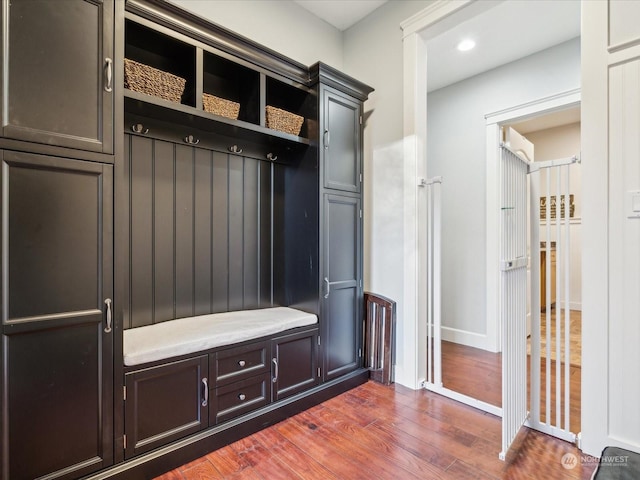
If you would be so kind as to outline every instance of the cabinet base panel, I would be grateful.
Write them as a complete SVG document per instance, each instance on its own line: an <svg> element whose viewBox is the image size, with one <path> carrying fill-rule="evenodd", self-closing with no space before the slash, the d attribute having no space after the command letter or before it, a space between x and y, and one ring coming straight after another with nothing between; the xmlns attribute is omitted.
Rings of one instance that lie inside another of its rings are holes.
<svg viewBox="0 0 640 480"><path fill-rule="evenodd" d="M366 382L369 378L369 372L366 368L358 370L309 390L282 400L218 426L203 431L117 465L86 478L86 480L119 479L125 480L142 479L147 480L160 475L196 459L312 407Z"/></svg>

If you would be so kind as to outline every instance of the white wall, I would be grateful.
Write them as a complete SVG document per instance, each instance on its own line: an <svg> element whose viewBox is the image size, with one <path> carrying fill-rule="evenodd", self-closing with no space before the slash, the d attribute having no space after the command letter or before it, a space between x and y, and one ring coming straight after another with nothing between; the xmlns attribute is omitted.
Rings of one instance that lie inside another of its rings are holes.
<svg viewBox="0 0 640 480"><path fill-rule="evenodd" d="M570 308L574 310L581 310L582 289L581 268L582 249L581 232L582 191L581 186L581 164L574 164L569 167L570 173L570 194L574 194L575 210L574 216L570 221L570 291L569 296ZM580 123L576 123L527 133L524 136L535 145L535 161L543 161L571 157L580 153ZM546 193L546 187L547 181L546 170L532 174L539 177L541 194ZM550 174L551 196L556 184L556 169L552 169ZM540 228L540 237L541 241L547 240L544 220ZM555 225L551 226L549 233L550 241L556 241L556 232ZM555 271L559 271L560 265ZM561 188L564 189L564 183Z"/></svg>
<svg viewBox="0 0 640 480"><path fill-rule="evenodd" d="M443 337L482 348L487 329L486 304L486 128L485 115L580 87L580 40L575 39L447 87L429 93L427 101L427 159L429 176L443 176L443 181L442 301Z"/></svg>
<svg viewBox="0 0 640 480"><path fill-rule="evenodd" d="M406 293L411 287L405 284L405 251L403 247L408 240L405 233L405 156L403 138L403 37L400 23L430 5L432 1L409 1L391 0L356 25L344 32L344 58L345 72L372 86L375 90L365 104L364 169L364 261L365 289L387 296L397 302L396 359L396 382L417 388L415 368L417 363L415 344L417 335L415 321L411 312L415 310L415 302L404 301Z"/></svg>
<svg viewBox="0 0 640 480"><path fill-rule="evenodd" d="M290 0L217 0L213 1L195 0L171 0L174 4L216 23L308 66L320 61L339 69L343 69L343 55L342 32Z"/></svg>

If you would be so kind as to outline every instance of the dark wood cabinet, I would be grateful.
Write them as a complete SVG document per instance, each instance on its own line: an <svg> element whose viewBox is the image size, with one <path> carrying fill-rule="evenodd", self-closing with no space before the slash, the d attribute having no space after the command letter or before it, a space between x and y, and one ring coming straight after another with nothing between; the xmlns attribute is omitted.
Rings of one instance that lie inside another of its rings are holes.
<svg viewBox="0 0 640 480"><path fill-rule="evenodd" d="M272 378L273 388L272 393L274 402L309 388L319 383L317 347L318 331L314 330L280 336L272 340Z"/></svg>
<svg viewBox="0 0 640 480"><path fill-rule="evenodd" d="M113 277L113 175L111 166L32 154L0 151L2 195L2 341L0 345L2 372L1 392L3 449L2 479L76 478L111 465L113 457L113 330L112 321Z"/></svg>
<svg viewBox="0 0 640 480"><path fill-rule="evenodd" d="M266 405L270 402L270 392L271 378L268 372L216 388L212 392L211 396L212 400L210 410L210 422L217 424L226 421Z"/></svg>
<svg viewBox="0 0 640 480"><path fill-rule="evenodd" d="M201 430L208 426L209 410L208 355L201 355L196 357L130 372L125 375L126 398L125 403L125 457L129 458Z"/></svg>
<svg viewBox="0 0 640 480"><path fill-rule="evenodd" d="M60 3L47 0L3 0L0 15L3 27L2 47L5 54L0 81L3 90L0 100L2 116L2 137L36 143L109 154L113 153L114 70L113 60L114 0L66 0Z"/></svg>
<svg viewBox="0 0 640 480"><path fill-rule="evenodd" d="M320 153L323 170L323 188L359 193L361 191L362 173L361 129L362 109L361 103L350 97L328 86L321 86L321 93L322 108L321 112L322 138Z"/></svg>
<svg viewBox="0 0 640 480"><path fill-rule="evenodd" d="M362 303L361 273L362 269L361 242L361 199L357 196L325 194L324 199L323 261L324 289L322 314L322 332L324 359L324 379L328 380L349 372L360 366L362 337L361 311Z"/></svg>

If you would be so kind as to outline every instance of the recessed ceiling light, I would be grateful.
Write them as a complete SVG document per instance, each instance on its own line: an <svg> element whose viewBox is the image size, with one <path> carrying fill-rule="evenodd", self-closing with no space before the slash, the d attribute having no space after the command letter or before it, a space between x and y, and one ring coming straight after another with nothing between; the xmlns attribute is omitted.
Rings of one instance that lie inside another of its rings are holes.
<svg viewBox="0 0 640 480"><path fill-rule="evenodd" d="M464 39L466 40L462 40L457 46L458 51L468 51L474 48L476 44L474 43L476 42L470 39Z"/></svg>

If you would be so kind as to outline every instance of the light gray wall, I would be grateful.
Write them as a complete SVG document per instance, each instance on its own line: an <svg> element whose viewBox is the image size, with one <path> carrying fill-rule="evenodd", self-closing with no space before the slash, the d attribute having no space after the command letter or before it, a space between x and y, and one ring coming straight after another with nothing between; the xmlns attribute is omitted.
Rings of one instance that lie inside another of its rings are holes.
<svg viewBox="0 0 640 480"><path fill-rule="evenodd" d="M580 87L580 40L575 39L455 84L430 93L427 102L427 161L429 176L443 176L442 247L442 301L443 326L480 334L486 333L486 185L486 126L485 115Z"/></svg>
<svg viewBox="0 0 640 480"><path fill-rule="evenodd" d="M217 0L213 1L195 0L170 0L175 4L220 25L308 66L318 61L322 61L338 69L343 69L343 55L342 32L295 3L288 0Z"/></svg>
<svg viewBox="0 0 640 480"><path fill-rule="evenodd" d="M392 0L352 27L344 32L344 71L376 89L365 104L364 193L365 289L387 296L399 303L398 311L402 312L401 303L404 296L403 277L403 143L403 44L400 23L433 3L429 0L406 1ZM401 314L398 318L398 329L402 329ZM395 338L402 338L401 333Z"/></svg>

